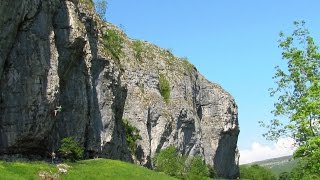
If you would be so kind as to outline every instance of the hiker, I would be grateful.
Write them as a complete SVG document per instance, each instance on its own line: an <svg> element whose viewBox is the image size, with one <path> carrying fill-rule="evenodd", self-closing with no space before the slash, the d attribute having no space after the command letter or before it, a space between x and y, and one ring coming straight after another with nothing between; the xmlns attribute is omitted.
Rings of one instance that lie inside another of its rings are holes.
<svg viewBox="0 0 320 180"><path fill-rule="evenodd" d="M51 153L52 161L53 164L55 161L56 155L54 151Z"/></svg>

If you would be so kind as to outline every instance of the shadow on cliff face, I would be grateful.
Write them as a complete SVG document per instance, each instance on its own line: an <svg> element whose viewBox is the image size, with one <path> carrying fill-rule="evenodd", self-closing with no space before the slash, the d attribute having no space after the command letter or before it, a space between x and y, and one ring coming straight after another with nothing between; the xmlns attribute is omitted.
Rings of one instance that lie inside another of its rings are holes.
<svg viewBox="0 0 320 180"><path fill-rule="evenodd" d="M4 73L0 80L0 155L7 154L15 154L45 156L47 149L48 141L48 135L53 123L51 116L52 112L51 102L47 99L48 79L49 70L51 69L51 61L52 55L50 49L50 32L52 31L51 14L58 5L53 3L49 6L48 2L38 1L33 1L26 3L22 1L18 3L5 3L7 11L12 11L8 14L4 14L0 12L1 16L5 17L11 14L16 15L10 21L13 33L8 38L15 39L8 42L10 50L6 57L0 57L6 60L3 67ZM1 49L7 47L0 47Z"/></svg>
<svg viewBox="0 0 320 180"><path fill-rule="evenodd" d="M116 67L109 68L110 61L98 55L98 30L92 16L84 13L72 1L36 1L40 4L26 4L32 9L24 8L20 9L27 16L19 22L15 22L19 25L11 50L7 57L0 57L7 60L2 68L4 72L0 79L0 154L15 154L36 155L44 157L49 153L58 149L62 138L72 136L83 145L86 151L86 157L94 157L99 155L110 158L132 161L126 142L125 132L122 123L122 116L127 94L127 89L121 85L120 78L121 74L115 75ZM102 137L106 134L110 134L111 139L102 143ZM78 27L77 23L84 23L85 30ZM84 36L88 36L89 44ZM87 56L89 51L92 57ZM74 15L78 17L69 17Z"/></svg>
<svg viewBox="0 0 320 180"><path fill-rule="evenodd" d="M216 154L214 160L214 164L219 166L214 166L218 176L228 178L235 179L239 177L239 166L235 163L238 162L238 158L237 141L238 133L239 135L239 130L235 130L233 131L229 131L221 134L221 139L219 140L218 149L216 150Z"/></svg>
<svg viewBox="0 0 320 180"><path fill-rule="evenodd" d="M195 124L195 120L189 117L188 116L188 111L184 109L182 109L177 120L178 139L181 139L183 143L178 143L180 144L179 151L184 155L189 155L191 151L195 144L196 139L193 137L196 133Z"/></svg>
<svg viewBox="0 0 320 180"><path fill-rule="evenodd" d="M99 31L97 25L92 16L78 12L78 16L72 19L79 19L85 26L85 32L88 38L87 48L84 37L72 37L72 29L65 22L60 20L68 18L70 7L67 10L67 5L56 15L56 33L57 45L59 53L59 65L58 70L60 81L60 105L63 109L58 116L58 121L56 125L56 136L53 140L57 148L60 140L64 137L71 136L75 138L83 144L86 151L86 158L92 158L98 156L129 161L133 161L131 157L126 144L126 139L124 129L122 126L122 121L123 111L127 95L127 89L121 85L120 74L115 73L117 67L112 66L110 61L99 55L98 50ZM91 58L84 54L89 51L91 54Z"/></svg>

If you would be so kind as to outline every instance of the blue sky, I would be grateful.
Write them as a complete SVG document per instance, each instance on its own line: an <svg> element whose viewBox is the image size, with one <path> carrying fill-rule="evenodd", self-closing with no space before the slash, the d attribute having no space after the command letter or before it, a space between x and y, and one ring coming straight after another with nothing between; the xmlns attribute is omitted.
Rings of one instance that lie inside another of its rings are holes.
<svg viewBox="0 0 320 180"><path fill-rule="evenodd" d="M319 41L319 34L314 33L320 30L320 0L314 0L301 1L295 0L270 0L266 1L248 0L241 0L237 1L231 0L203 0L199 1L191 0L163 0L159 1L143 0L136 1L128 0L108 0L107 21L122 27L129 37L149 41L161 47L171 49L176 56L188 58L207 79L220 85L234 96L239 108L239 119L241 132L239 136L238 144L240 151L252 150L255 143L267 148L276 148L274 142L268 142L261 136L265 130L259 127L258 120L266 121L272 118L271 111L275 100L269 97L268 89L275 86L272 78L274 71L274 66L283 64L277 42L280 30L291 34L294 20L305 20L309 29L314 37Z"/></svg>

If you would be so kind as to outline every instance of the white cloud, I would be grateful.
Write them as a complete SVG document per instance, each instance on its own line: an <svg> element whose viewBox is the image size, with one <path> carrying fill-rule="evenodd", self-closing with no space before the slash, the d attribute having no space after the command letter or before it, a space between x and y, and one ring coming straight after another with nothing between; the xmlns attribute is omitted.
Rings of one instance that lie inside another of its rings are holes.
<svg viewBox="0 0 320 180"><path fill-rule="evenodd" d="M294 150L294 140L291 138L282 138L278 140L278 142L271 145L264 145L257 142L252 143L251 147L250 149L240 150L240 164L244 164L262 160L279 157L288 155L292 155Z"/></svg>

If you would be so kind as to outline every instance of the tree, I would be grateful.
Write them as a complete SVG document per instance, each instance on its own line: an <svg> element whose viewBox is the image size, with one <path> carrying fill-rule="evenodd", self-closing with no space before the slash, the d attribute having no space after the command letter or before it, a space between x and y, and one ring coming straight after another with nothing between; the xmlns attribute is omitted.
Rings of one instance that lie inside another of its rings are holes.
<svg viewBox="0 0 320 180"><path fill-rule="evenodd" d="M160 151L154 158L155 170L166 173L167 174L171 176L174 176L181 179L199 180L204 179L209 179L209 177L213 178L214 174L214 169L211 167L206 165L202 158L200 156L190 157L184 156L179 154L177 150L174 146L169 146L169 147Z"/></svg>
<svg viewBox="0 0 320 180"><path fill-rule="evenodd" d="M67 138L62 139L61 144L61 148L60 146L59 151L62 155L64 159L69 160L73 162L76 162L74 161L82 159L84 151L78 143L71 137L67 137Z"/></svg>
<svg viewBox="0 0 320 180"><path fill-rule="evenodd" d="M298 165L293 171L293 178L296 179L320 179L320 138L319 136L317 137L313 137L309 139L306 143L302 145L295 151L294 156L296 158L301 158L298 163Z"/></svg>
<svg viewBox="0 0 320 180"><path fill-rule="evenodd" d="M105 0L95 0L95 8L97 13L102 19L106 21L106 17L107 1Z"/></svg>
<svg viewBox="0 0 320 180"><path fill-rule="evenodd" d="M263 180L276 180L276 178L274 174L270 170L258 165L246 166L248 165L243 165L241 166L240 167L240 178L242 179L246 179Z"/></svg>
<svg viewBox="0 0 320 180"><path fill-rule="evenodd" d="M154 159L155 165L155 170L163 172L171 176L175 176L178 177L182 176L184 167L185 160L178 152L174 146L169 146L168 148L161 150L159 154L156 155Z"/></svg>
<svg viewBox="0 0 320 180"><path fill-rule="evenodd" d="M291 36L285 36L284 33L280 33L279 47L282 49L282 59L287 63L287 68L283 69L278 66L276 68L276 73L273 79L276 79L276 88L271 89L270 94L273 98L275 95L279 99L274 105L274 110L272 111L276 119L272 120L269 126L261 122L262 126L266 127L270 130L264 135L267 139L275 140L282 136L290 136L295 139L297 147L299 146L294 155L295 158L302 158L299 167L295 171L299 173L303 170L303 174L312 174L319 172L320 134L320 54L318 51L318 47L315 43L309 32L305 27L305 21L300 22L293 22L296 27ZM283 123L278 118L282 116L288 117L289 123Z"/></svg>
<svg viewBox="0 0 320 180"><path fill-rule="evenodd" d="M279 174L279 178L277 179L282 180L291 180L292 178L292 173L288 172L282 172Z"/></svg>
<svg viewBox="0 0 320 180"><path fill-rule="evenodd" d="M197 156L195 157L194 157L190 160L190 164L188 168L187 169L186 179L194 180L199 179L207 179L207 178L210 174L208 166L206 165L201 157Z"/></svg>
<svg viewBox="0 0 320 180"><path fill-rule="evenodd" d="M297 141L298 145L303 144L310 138L315 136L319 136L320 129L319 125L320 117L320 54L316 45L313 39L309 34L308 30L304 27L305 23L303 22L294 22L296 27L291 36L285 37L283 33L280 33L279 47L283 49L282 58L287 62L287 69L281 69L278 65L276 68L276 75L272 78L276 79L277 87L270 90L270 95L273 97L278 95L278 100L274 105L275 109L273 111L274 117L284 116L286 117L291 121L285 125L277 119L271 121L270 125L266 126L269 128L269 132L264 135L269 139L274 140L283 135L289 135Z"/></svg>

